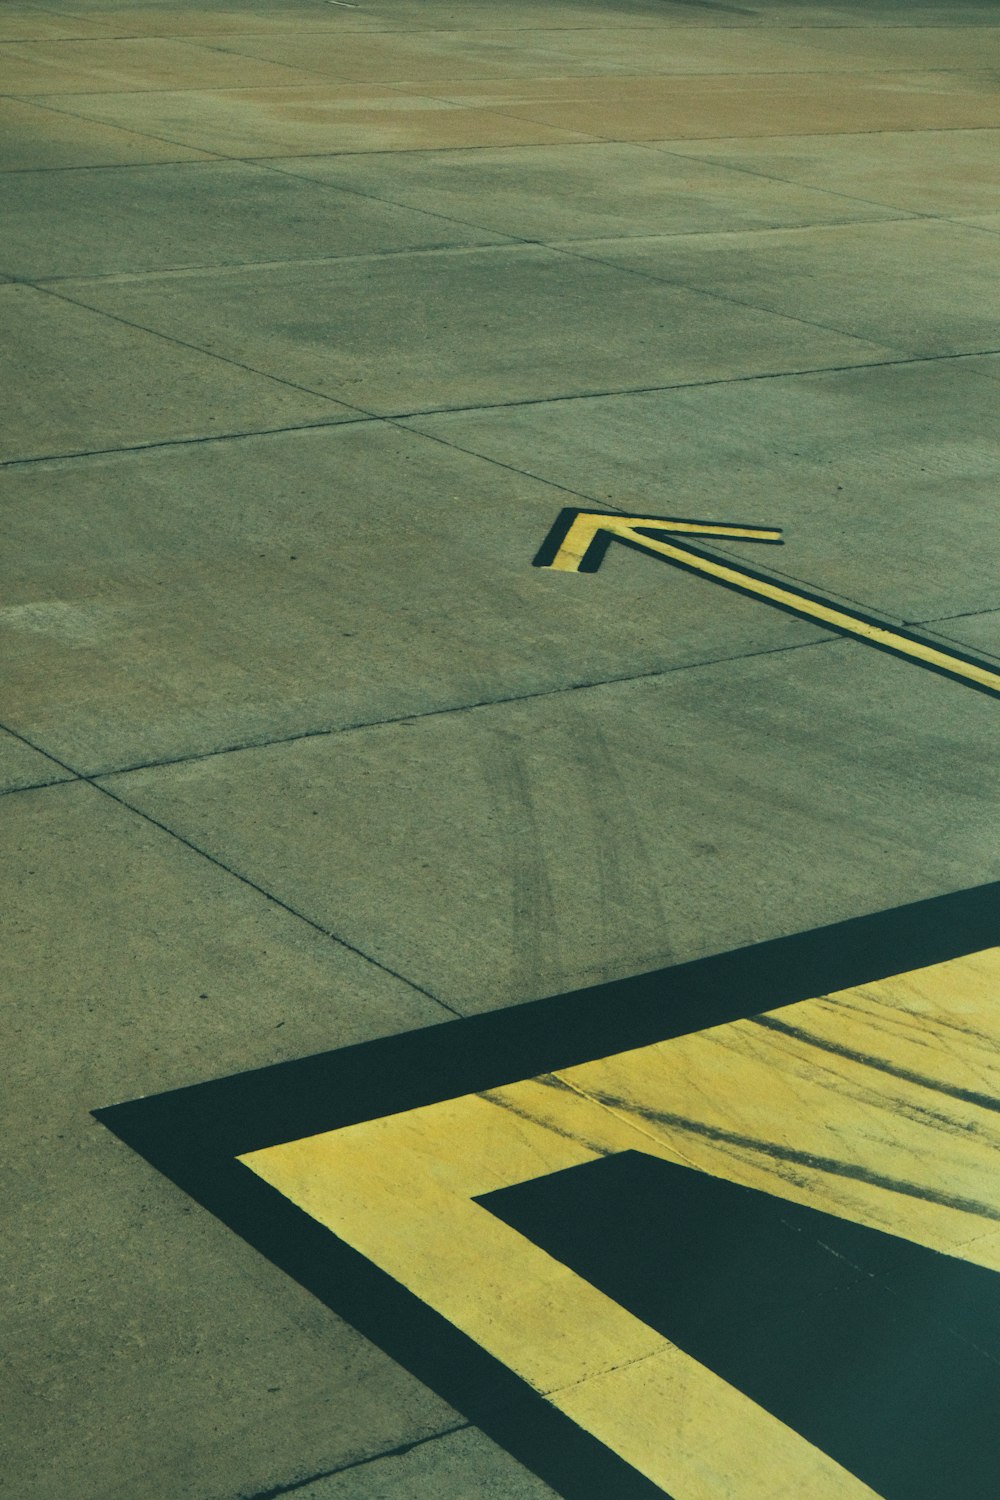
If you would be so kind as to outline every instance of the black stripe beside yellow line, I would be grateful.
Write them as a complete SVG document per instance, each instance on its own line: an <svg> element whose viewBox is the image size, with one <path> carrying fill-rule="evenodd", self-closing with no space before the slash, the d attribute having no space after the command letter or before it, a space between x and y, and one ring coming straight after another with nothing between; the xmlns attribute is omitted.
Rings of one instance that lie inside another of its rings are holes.
<svg viewBox="0 0 1000 1500"><path fill-rule="evenodd" d="M734 541L783 545L781 530L750 525L616 514L567 508L561 512L532 562L535 566L576 573L597 572L612 540L842 635L993 696L1000 696L1000 664L960 650L956 645L916 633L906 627L808 590L786 579L748 568L690 544L692 535L719 544Z"/></svg>
<svg viewBox="0 0 1000 1500"><path fill-rule="evenodd" d="M925 1500L946 1494L984 1500L996 1490L1000 1388L1000 1182L995 1168L1000 1119L1000 886L990 885L637 977L96 1111L97 1117L210 1210L456 1406L570 1500L714 1500L800 1494L812 1500Z"/></svg>

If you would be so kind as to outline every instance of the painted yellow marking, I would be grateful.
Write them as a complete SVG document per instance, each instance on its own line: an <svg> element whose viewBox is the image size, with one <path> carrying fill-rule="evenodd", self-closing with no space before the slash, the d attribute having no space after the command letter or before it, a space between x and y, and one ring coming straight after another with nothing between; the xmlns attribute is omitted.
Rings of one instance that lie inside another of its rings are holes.
<svg viewBox="0 0 1000 1500"><path fill-rule="evenodd" d="M557 571L577 571L600 531L605 532L750 595L757 597L898 655L1000 695L1000 669L965 659L962 655L920 639L794 588L705 556L686 547L642 534L648 531L773 542L781 540L780 530L634 517L621 517L583 512L575 518L553 560L545 565Z"/></svg>
<svg viewBox="0 0 1000 1500"><path fill-rule="evenodd" d="M874 1492L807 1441L472 1200L482 1194L629 1148L686 1165L1000 1270L1000 1117L986 1105L1000 1094L1000 948L903 975L547 1075L247 1154L241 1161L456 1325L584 1428L677 1500L802 1500L860 1500Z"/></svg>

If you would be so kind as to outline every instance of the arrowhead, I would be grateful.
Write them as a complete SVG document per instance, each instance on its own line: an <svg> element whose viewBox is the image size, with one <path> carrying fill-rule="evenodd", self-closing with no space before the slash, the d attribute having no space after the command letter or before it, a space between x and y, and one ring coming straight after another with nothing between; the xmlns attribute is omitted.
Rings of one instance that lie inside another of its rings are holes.
<svg viewBox="0 0 1000 1500"><path fill-rule="evenodd" d="M660 550L649 546L649 538L643 534L651 531L684 536L726 537L781 545L782 537L779 529L728 523L717 523L661 517L634 517L566 507L560 514L533 561L534 566L564 571L592 572L597 570L611 541L619 540L644 550Z"/></svg>

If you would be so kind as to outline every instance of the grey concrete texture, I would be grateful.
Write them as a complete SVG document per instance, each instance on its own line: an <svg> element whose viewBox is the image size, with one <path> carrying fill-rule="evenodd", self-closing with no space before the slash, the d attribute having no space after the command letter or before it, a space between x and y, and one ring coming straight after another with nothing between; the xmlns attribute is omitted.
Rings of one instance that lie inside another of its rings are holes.
<svg viewBox="0 0 1000 1500"><path fill-rule="evenodd" d="M308 84L310 77L280 63L239 58L189 42L167 38L116 38L104 36L85 40L14 42L0 46L0 66L8 93L37 95L75 93L82 95L120 90L144 91L182 87L188 88L279 87Z"/></svg>
<svg viewBox="0 0 1000 1500"><path fill-rule="evenodd" d="M78 304L301 387L382 415L569 396L832 365L868 364L888 354L886 344L757 307L669 282L674 242L656 241L647 249L601 243L592 255L524 245L347 259L306 266L298 264L130 279L67 280L59 292ZM963 229L955 232L993 248L994 239Z"/></svg>
<svg viewBox="0 0 1000 1500"><path fill-rule="evenodd" d="M996 394L981 376L1000 374L1000 361L994 358L888 363L865 369L810 373L764 381L711 383L695 388L412 418L406 425L481 456L538 476L607 507L639 514L687 516L707 507L720 518L784 528L781 552L733 541L719 549L804 583L816 591L914 625L993 608L1000 595L994 559L1000 546L995 497L1000 453L994 421ZM660 581L662 608L678 577L670 572Z"/></svg>
<svg viewBox="0 0 1000 1500"><path fill-rule="evenodd" d="M995 211L996 195L993 167L1000 145L1000 132L986 130L881 132L868 136L817 135L747 140L688 142L677 148L686 157L695 156L783 183L822 183L830 193L922 214L967 218L980 212Z"/></svg>
<svg viewBox="0 0 1000 1500"><path fill-rule="evenodd" d="M538 1500L552 1492L426 1388L160 1177L90 1118L91 1108L396 1033L997 878L996 701L620 547L588 578L533 569L530 560L563 505L782 526L783 550L731 543L718 552L1000 662L996 287L997 6L986 0L409 0L198 0L63 0L2 6L0 315L13 359L3 423L0 779L6 1016L3 1349L8 1364L0 1484L21 1500L370 1500Z"/></svg>
<svg viewBox="0 0 1000 1500"><path fill-rule="evenodd" d="M76 170L16 173L0 179L0 194L6 227L0 262L10 273L33 280L161 269L284 261L312 252L314 259L498 241L506 237L438 212L398 206L365 193L250 163L205 161L194 171L191 163L127 168L117 172Z"/></svg>
<svg viewBox="0 0 1000 1500"><path fill-rule="evenodd" d="M341 403L290 386L167 337L161 339L118 318L100 316L59 295L23 283L0 286L0 327L12 356L11 392L0 443L0 459L5 461L98 451L198 438L212 433L253 431L349 418L353 413Z"/></svg>
<svg viewBox="0 0 1000 1500"><path fill-rule="evenodd" d="M843 192L832 192L781 180L780 174L731 168L689 158L685 142L675 152L651 151L646 144L590 142L570 151L566 146L522 148L514 159L505 151L388 152L377 156L298 157L273 160L269 164L300 176L397 204L429 207L455 221L525 239L542 241L668 234L807 225L905 216L906 211ZM993 201L984 187L980 199L970 200L985 207ZM986 168L985 154L980 161L980 173Z"/></svg>
<svg viewBox="0 0 1000 1500"><path fill-rule="evenodd" d="M577 253L757 307L912 354L939 354L994 350L1000 342L1000 307L992 296L1000 266L1000 243L974 228L933 220L911 220L886 223L816 227L804 238L798 229L690 237L668 241L592 242L574 246Z"/></svg>
<svg viewBox="0 0 1000 1500"><path fill-rule="evenodd" d="M562 27L614 30L625 26L645 29L705 27L780 27L789 25L898 27L989 26L995 19L989 0L908 0L873 0L861 10L857 0L770 0L765 4L722 3L717 0L605 0L553 0L540 9L535 0L384 0L376 7L360 3L353 9L327 11L328 0L296 0L276 13L266 0L207 0L194 11L167 0L137 6L133 0L60 0L60 16L129 35L196 32L286 31L289 27L343 32L399 30L488 30L503 26L527 32Z"/></svg>
<svg viewBox="0 0 1000 1500"><path fill-rule="evenodd" d="M0 13L0 41L16 41L24 39L36 40L46 38L55 39L77 37L82 33L94 35L96 30L89 18L49 12L40 7L9 0Z"/></svg>
<svg viewBox="0 0 1000 1500"><path fill-rule="evenodd" d="M108 126L22 99L0 98L0 124L3 130L3 171L8 172L89 166L107 167L140 163L206 160L209 154L145 135Z"/></svg>
<svg viewBox="0 0 1000 1500"><path fill-rule="evenodd" d="M867 73L799 72L735 75L724 73L613 80L615 86L595 91L588 80L547 79L459 82L439 92L452 103L506 118L602 138L642 140L825 133L917 129L995 128L1000 121L992 75L931 71Z"/></svg>
<svg viewBox="0 0 1000 1500"><path fill-rule="evenodd" d="M103 93L55 93L35 96L50 109L213 154L240 158L343 151L503 146L588 139L590 131L517 116L508 111L429 97L420 85L336 82L318 79L310 85L273 87Z"/></svg>
<svg viewBox="0 0 1000 1500"><path fill-rule="evenodd" d="M315 920L465 1014L678 962L835 920L996 877L995 702L853 642L829 642L630 682L270 747L110 778L115 793Z"/></svg>
<svg viewBox="0 0 1000 1500"><path fill-rule="evenodd" d="M456 1420L450 1410L141 1163L89 1117L94 1105L445 1018L444 1009L374 967L91 786L76 783L2 797L4 946L3 971L8 1047L3 1095L5 1312L4 1482L16 1494L212 1499L252 1492L300 1472L334 1468L437 1431Z"/></svg>
<svg viewBox="0 0 1000 1500"><path fill-rule="evenodd" d="M34 749L16 736L3 730L0 734L0 793L23 790L32 787L44 786L71 779L73 773L68 771L58 762Z"/></svg>
<svg viewBox="0 0 1000 1500"><path fill-rule="evenodd" d="M665 580L656 566L627 570L626 603L595 580L567 580L531 569L532 557L563 505L582 498L435 440L385 424L353 424L344 428L223 444L203 444L9 472L6 487L10 533L25 564L17 595L0 612L0 629L14 693L12 725L89 774L240 745L551 691L606 677L634 676L824 638L823 629L734 597L722 611L712 589L680 575Z"/></svg>
<svg viewBox="0 0 1000 1500"><path fill-rule="evenodd" d="M561 86L585 98L632 84L656 92L648 75L802 72L921 68L932 54L935 67L982 71L1000 61L997 38L968 28L936 28L933 41L909 28L867 38L853 29L781 26L718 25L719 11L710 25L636 28L636 16L626 16L619 26L588 27L535 9L542 23L530 29L516 27L500 6L495 11L495 29L412 31L402 39L396 32L351 34L342 28L325 32L232 35L218 41L220 49L254 59L264 59L346 80L446 82L450 79L516 79L579 80ZM637 49L641 47L643 80L635 78Z"/></svg>
<svg viewBox="0 0 1000 1500"><path fill-rule="evenodd" d="M396 1500L421 1500L434 1495L478 1496L486 1500L547 1500L556 1493L509 1458L477 1430L468 1428L439 1436L399 1454L366 1463L317 1480L296 1491L299 1500L380 1500L391 1495Z"/></svg>
<svg viewBox="0 0 1000 1500"><path fill-rule="evenodd" d="M963 362L970 371L982 377L995 380L1000 379L1000 352L979 358L973 357Z"/></svg>

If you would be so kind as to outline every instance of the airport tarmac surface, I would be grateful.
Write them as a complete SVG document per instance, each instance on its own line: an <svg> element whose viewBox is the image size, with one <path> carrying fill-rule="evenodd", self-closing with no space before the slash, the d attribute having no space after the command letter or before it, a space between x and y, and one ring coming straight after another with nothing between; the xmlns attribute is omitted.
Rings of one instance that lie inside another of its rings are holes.
<svg viewBox="0 0 1000 1500"><path fill-rule="evenodd" d="M2 1492L17 1500L641 1500L995 1500L1000 1286L1000 836L1000 504L1000 12L993 0L206 0L6 2L0 12L0 308L11 365L0 444L5 532L0 787L6 1009Z"/></svg>

